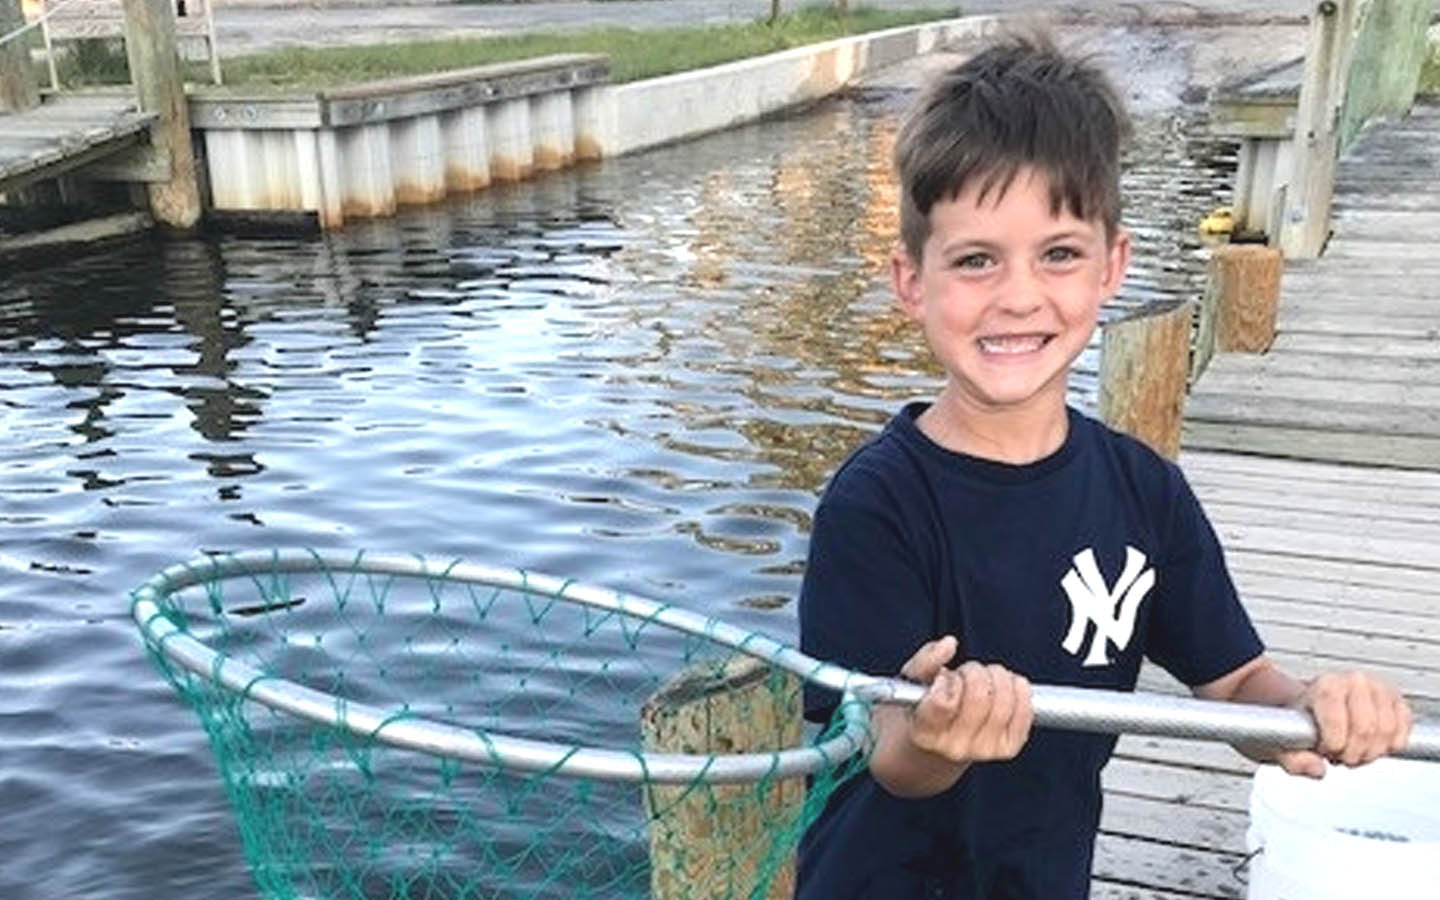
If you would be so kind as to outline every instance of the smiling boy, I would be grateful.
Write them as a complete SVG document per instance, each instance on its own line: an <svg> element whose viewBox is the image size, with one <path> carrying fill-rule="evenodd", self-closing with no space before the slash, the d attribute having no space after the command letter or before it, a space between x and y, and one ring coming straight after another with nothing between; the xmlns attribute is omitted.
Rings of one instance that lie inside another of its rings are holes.
<svg viewBox="0 0 1440 900"><path fill-rule="evenodd" d="M1143 657L1158 663L1204 698L1309 708L1320 727L1318 752L1252 753L1297 773L1322 775L1326 758L1354 766L1404 745L1411 712L1395 690L1364 675L1333 675L1303 685L1273 666L1234 591L1216 536L1179 469L1136 442L1066 407L1067 370L1091 337L1101 305L1119 290L1131 256L1131 241L1120 224L1119 149L1129 126L1114 90L1094 64L1063 55L1043 39L1010 39L937 78L899 132L895 155L901 182L901 244L892 257L892 283L900 308L919 325L947 380L933 403L911 403L836 472L817 509L800 604L802 650L871 674L896 673L930 687L915 709L875 709L876 744L866 773L840 787L801 845L798 896L804 900L886 898L1085 900L1101 805L1099 774L1114 748L1114 737L1031 728L1030 681L1133 690ZM807 689L806 716L823 722L838 702L833 693Z"/></svg>

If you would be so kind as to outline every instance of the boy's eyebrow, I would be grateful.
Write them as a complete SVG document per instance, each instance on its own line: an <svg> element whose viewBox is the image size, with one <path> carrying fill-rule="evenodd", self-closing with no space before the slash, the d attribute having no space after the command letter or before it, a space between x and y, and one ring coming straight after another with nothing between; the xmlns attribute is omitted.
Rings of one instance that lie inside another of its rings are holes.
<svg viewBox="0 0 1440 900"><path fill-rule="evenodd" d="M999 249L1001 245L985 238L964 236L962 235L942 246L941 254L950 254L959 249L993 251ZM1041 244L1049 244L1061 240L1084 240L1091 236L1086 230L1071 227L1052 232L1044 232L1036 243Z"/></svg>
<svg viewBox="0 0 1440 900"><path fill-rule="evenodd" d="M962 236L946 243L941 248L941 254L950 254L960 249L992 251L998 249L1000 245L983 238L971 238Z"/></svg>
<svg viewBox="0 0 1440 900"><path fill-rule="evenodd" d="M1089 237L1089 233L1085 230L1073 228L1067 228L1058 231L1046 234L1040 243L1049 243L1057 240L1066 239L1084 239Z"/></svg>

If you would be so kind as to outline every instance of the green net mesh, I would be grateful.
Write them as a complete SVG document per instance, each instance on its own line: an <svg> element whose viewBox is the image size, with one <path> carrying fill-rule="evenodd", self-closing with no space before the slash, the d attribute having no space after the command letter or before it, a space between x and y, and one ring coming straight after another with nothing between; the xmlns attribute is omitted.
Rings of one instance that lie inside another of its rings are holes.
<svg viewBox="0 0 1440 900"><path fill-rule="evenodd" d="M137 592L137 611L151 656L198 716L210 739L256 884L267 898L758 898L791 896L794 846L835 787L864 763L851 743L834 752L842 725L855 732L854 710L808 741L802 729L800 679L704 634L682 633L651 618L583 606L529 584L498 586L458 577L452 567L417 575L375 574L362 560L292 573L253 559L229 571L208 572L202 563L171 571ZM660 753L695 754L696 773L675 784L644 774L637 781L571 771L586 750L609 750L648 773ZM714 783L715 762L743 754L767 754L740 783ZM777 752L808 746L823 761L807 775L780 775ZM552 754L536 771L518 765L506 736L541 742ZM285 692L295 684L323 694L304 694L306 716L276 709L266 690ZM200 664L175 652L191 638L218 654ZM425 751L393 745L393 735L418 724ZM457 732L469 741L469 759L448 742ZM432 738L431 722L459 728Z"/></svg>

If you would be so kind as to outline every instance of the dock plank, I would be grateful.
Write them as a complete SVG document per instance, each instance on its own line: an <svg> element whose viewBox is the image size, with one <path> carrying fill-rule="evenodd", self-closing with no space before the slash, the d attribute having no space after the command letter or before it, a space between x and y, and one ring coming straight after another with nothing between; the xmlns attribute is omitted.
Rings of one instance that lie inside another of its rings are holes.
<svg viewBox="0 0 1440 900"><path fill-rule="evenodd" d="M1129 884L1106 880L1096 879L1092 884L1090 896L1091 900L1193 900L1197 897L1204 896L1191 893L1181 894L1141 885Z"/></svg>
<svg viewBox="0 0 1440 900"><path fill-rule="evenodd" d="M1167 890L1190 896L1232 898L1243 897L1244 885L1234 872L1244 858L1243 852L1221 853L1102 832L1096 842L1094 872L1099 878L1136 885L1139 890Z"/></svg>
<svg viewBox="0 0 1440 900"><path fill-rule="evenodd" d="M1255 593L1265 597L1287 599L1302 598L1320 608L1343 608L1432 617L1440 615L1440 596L1434 589L1431 572L1403 567L1383 568L1379 566L1309 558L1299 559L1292 555L1229 549L1227 561L1235 581L1243 593ZM1379 569L1402 583L1397 585L1365 569ZM1343 567L1343 573L1326 578L1325 566Z"/></svg>
<svg viewBox="0 0 1440 900"><path fill-rule="evenodd" d="M1391 487L1421 492L1430 497L1440 497L1440 472L1387 470L1349 465L1339 465L1259 456L1185 450L1179 462L1187 474L1206 473L1248 473L1262 475L1273 479L1278 483L1293 483L1305 490L1316 484L1363 484L1379 488Z"/></svg>
<svg viewBox="0 0 1440 900"><path fill-rule="evenodd" d="M1111 792L1106 798L1102 813L1101 830L1103 834L1153 841L1156 835L1164 835L1166 843L1192 850L1230 855L1243 853L1248 816L1241 812L1181 806L1169 802Z"/></svg>
<svg viewBox="0 0 1440 900"><path fill-rule="evenodd" d="M1254 499L1242 500L1211 495L1205 504L1211 516L1235 527L1263 526L1303 532L1312 552L1329 553L1331 536L1340 536L1347 553L1362 552L1353 548L1370 547L1367 555L1380 557L1381 561L1425 569L1440 569L1440 555L1435 552L1440 546L1440 521L1420 517L1403 520L1392 516L1383 507L1367 516L1363 507L1353 505L1349 512L1296 508L1288 498L1281 498L1271 504ZM1357 535L1353 524L1355 517L1361 515L1378 526L1365 535ZM1337 552L1332 558L1347 558Z"/></svg>
<svg viewBox="0 0 1440 900"><path fill-rule="evenodd" d="M0 115L0 193L20 188L35 181L56 176L129 148L142 138L155 120L155 115L136 111L133 98L124 95L73 96L65 94L24 113Z"/></svg>
<svg viewBox="0 0 1440 900"><path fill-rule="evenodd" d="M1422 664L1432 668L1440 664L1440 616L1387 611L1361 610L1330 606L1321 608L1311 598L1277 597L1254 591L1243 592L1246 608L1254 619L1263 626L1284 625L1311 627L1317 620L1324 621L1324 630L1329 633L1393 638L1424 646Z"/></svg>
<svg viewBox="0 0 1440 900"><path fill-rule="evenodd" d="M1240 394L1256 397L1288 398L1314 404L1343 403L1385 408L1413 409L1417 415L1426 415L1434 409L1436 421L1440 425L1440 372L1432 371L1440 367L1432 364L1408 381L1399 373L1391 380L1342 379L1334 373L1308 375L1291 371L1278 361L1230 368L1205 373L1210 382L1209 389L1215 394Z"/></svg>
<svg viewBox="0 0 1440 900"><path fill-rule="evenodd" d="M1260 425L1304 431L1347 433L1356 437L1402 435L1440 438L1440 408L1418 404L1358 402L1336 398L1326 398L1321 402L1268 392L1258 396L1246 391L1217 389L1190 398L1186 406L1187 424L1212 424ZM1296 446L1292 455L1307 458L1322 454L1330 458L1324 443L1316 442L1311 446ZM1440 460L1432 459L1430 469L1440 464Z"/></svg>
<svg viewBox="0 0 1440 900"><path fill-rule="evenodd" d="M1191 485L1203 485L1211 502L1283 510L1309 511L1342 516L1358 513L1389 526L1405 527L1410 524L1421 526L1434 525L1440 518L1440 499L1396 488L1375 487L1365 484L1315 483L1293 493L1271 479L1257 475L1237 474L1229 477L1203 476L1191 478Z"/></svg>
<svg viewBox="0 0 1440 900"><path fill-rule="evenodd" d="M1264 454L1287 458L1310 459L1320 455L1334 461L1359 465L1390 466L1417 469L1433 469L1440 450L1440 440L1432 436L1367 434L1341 428L1286 427L1278 424L1262 422L1204 421L1186 421L1183 431L1183 441L1189 446L1206 450Z"/></svg>
<svg viewBox="0 0 1440 900"><path fill-rule="evenodd" d="M1163 763L1185 768L1207 770L1250 778L1258 765L1225 744L1152 736L1126 735L1119 738L1115 753L1116 758Z"/></svg>

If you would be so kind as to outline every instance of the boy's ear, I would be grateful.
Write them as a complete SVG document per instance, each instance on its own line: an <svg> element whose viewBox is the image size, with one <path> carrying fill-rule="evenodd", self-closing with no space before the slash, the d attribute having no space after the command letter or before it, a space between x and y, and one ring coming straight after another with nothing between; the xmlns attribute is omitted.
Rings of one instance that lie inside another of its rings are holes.
<svg viewBox="0 0 1440 900"><path fill-rule="evenodd" d="M923 311L920 270L920 264L913 259L903 244L898 244L892 249L890 261L891 282L897 306L912 320L920 320Z"/></svg>
<svg viewBox="0 0 1440 900"><path fill-rule="evenodd" d="M1115 296L1123 284L1131 260L1132 250L1132 242L1128 231L1122 227L1117 227L1117 231L1107 251L1107 262L1103 285L1103 293L1107 299Z"/></svg>

